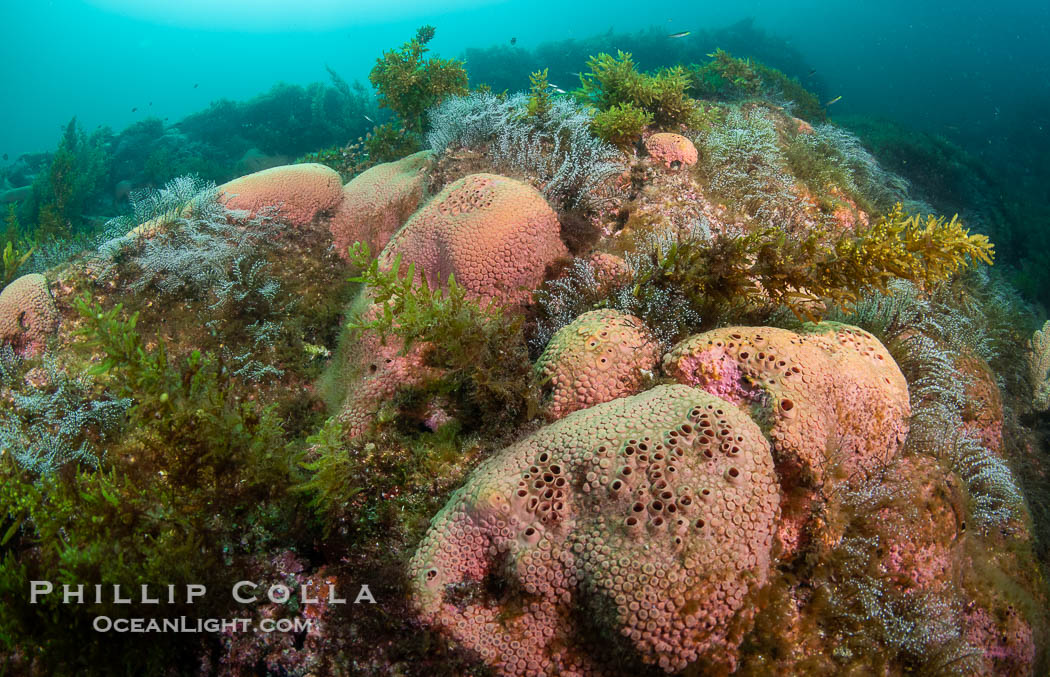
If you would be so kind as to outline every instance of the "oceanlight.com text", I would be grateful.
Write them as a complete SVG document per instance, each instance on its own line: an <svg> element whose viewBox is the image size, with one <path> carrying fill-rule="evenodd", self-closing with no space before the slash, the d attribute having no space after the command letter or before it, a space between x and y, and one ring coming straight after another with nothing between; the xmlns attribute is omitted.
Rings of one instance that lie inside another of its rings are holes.
<svg viewBox="0 0 1050 677"><path fill-rule="evenodd" d="M214 618L193 618L182 616L175 618L112 618L108 616L97 616L93 622L93 627L96 632L140 633L245 633L249 632L272 633L301 633L313 629L314 620L305 618L265 618L255 623L249 618L218 619Z"/></svg>

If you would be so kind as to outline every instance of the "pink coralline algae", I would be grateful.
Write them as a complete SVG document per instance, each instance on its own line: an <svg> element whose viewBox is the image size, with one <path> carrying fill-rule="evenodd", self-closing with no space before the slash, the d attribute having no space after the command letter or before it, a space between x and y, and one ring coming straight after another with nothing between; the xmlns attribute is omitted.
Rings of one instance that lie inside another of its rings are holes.
<svg viewBox="0 0 1050 677"><path fill-rule="evenodd" d="M254 217L262 208L275 208L277 217L296 227L304 227L312 223L317 217L331 213L340 203L343 197L341 179L337 172L326 166L314 163L275 167L240 177L220 186L218 199L230 210L246 210Z"/></svg>
<svg viewBox="0 0 1050 677"><path fill-rule="evenodd" d="M10 345L15 352L24 357L36 356L45 349L48 338L54 334L58 328L60 316L44 276L39 274L30 274L18 278L5 287L0 294L0 344Z"/></svg>
<svg viewBox="0 0 1050 677"><path fill-rule="evenodd" d="M484 302L491 300L510 305L523 304L543 280L547 265L569 254L560 238L560 226L555 214L539 192L525 183L493 174L473 174L453 182L420 209L394 236L379 259L382 266L390 266L400 253L404 267L412 263L424 270L431 287L444 285L450 273L471 296Z"/></svg>
<svg viewBox="0 0 1050 677"><path fill-rule="evenodd" d="M935 459L921 455L906 455L896 458L887 471L887 478L881 482L888 492L909 498L903 506L892 505L879 508L875 514L876 523L886 528L881 535L881 567L902 589L940 592L952 579L952 548L960 534L957 517L949 495L942 489L950 479ZM922 520L915 520L916 512L922 515Z"/></svg>
<svg viewBox="0 0 1050 677"><path fill-rule="evenodd" d="M422 151L397 161L378 165L367 170L350 181L342 190L342 200L330 222L335 251L346 259L349 246L358 241L367 245L373 254L381 252L397 229L401 227L418 207L423 197L425 173L431 161L432 152Z"/></svg>
<svg viewBox="0 0 1050 677"><path fill-rule="evenodd" d="M656 133L645 140L645 149L653 159L663 163L670 168L686 167L695 165L698 159L698 152L692 141L682 135L673 133Z"/></svg>
<svg viewBox="0 0 1050 677"><path fill-rule="evenodd" d="M731 670L753 610L743 603L748 590L767 581L779 492L769 447L757 425L739 409L698 389L668 385L578 411L495 455L479 467L435 519L409 565L411 592L422 618L476 652L500 675L597 675L649 664L670 672L701 665Z"/></svg>
<svg viewBox="0 0 1050 677"><path fill-rule="evenodd" d="M547 415L552 419L559 419L576 410L637 393L651 374L658 368L660 355L659 346L652 334L638 318L615 310L603 309L585 313L556 333L534 367L540 380L550 391Z"/></svg>
<svg viewBox="0 0 1050 677"><path fill-rule="evenodd" d="M966 640L983 651L984 671L980 674L999 675L1031 675L1036 656L1036 648L1032 629L1019 613L1012 607L1005 609L1000 620L981 607L974 606L965 616Z"/></svg>

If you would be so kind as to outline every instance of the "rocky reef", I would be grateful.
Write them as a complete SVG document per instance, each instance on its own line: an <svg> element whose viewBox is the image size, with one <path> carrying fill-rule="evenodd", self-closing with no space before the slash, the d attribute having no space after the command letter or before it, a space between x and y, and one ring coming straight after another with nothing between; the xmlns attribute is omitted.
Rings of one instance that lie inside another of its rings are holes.
<svg viewBox="0 0 1050 677"><path fill-rule="evenodd" d="M13 279L0 294L0 516L3 661L12 674L73 674L116 665L151 674L659 675L1044 674L1048 666L1047 331L992 268L993 243L958 219L933 214L844 130L763 100L690 99L714 71L639 73L624 54L596 58L578 96L464 94L437 101L426 120L411 105L413 134L428 133L430 148L343 179L335 169L313 163L271 167L216 186L186 178L134 197L132 216L110 222L106 236L59 266ZM289 633L172 635L153 643L93 632L95 617L155 614L146 605L27 603L28 580L157 586L204 583L217 594L165 608L168 615L310 620L306 629ZM239 606L224 593L239 580L289 587L285 599ZM601 137L631 105L642 124ZM719 74L741 66L723 52Z"/></svg>

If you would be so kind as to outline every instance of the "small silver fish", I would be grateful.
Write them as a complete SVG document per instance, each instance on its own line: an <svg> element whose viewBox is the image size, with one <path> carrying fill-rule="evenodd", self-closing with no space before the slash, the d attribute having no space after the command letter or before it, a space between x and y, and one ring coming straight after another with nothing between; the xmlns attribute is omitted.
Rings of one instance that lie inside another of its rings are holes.
<svg viewBox="0 0 1050 677"><path fill-rule="evenodd" d="M667 37L671 39L683 38L691 34L691 31L683 31L677 33L669 34Z"/></svg>
<svg viewBox="0 0 1050 677"><path fill-rule="evenodd" d="M374 120L369 117L370 116L364 115L363 114L364 119L373 124L375 124Z"/></svg>
<svg viewBox="0 0 1050 677"><path fill-rule="evenodd" d="M843 98L843 96L839 95L826 103L825 106L829 106L837 102Z"/></svg>
<svg viewBox="0 0 1050 677"><path fill-rule="evenodd" d="M556 93L564 94L567 92L566 91L553 84L548 84L549 87L553 89Z"/></svg>

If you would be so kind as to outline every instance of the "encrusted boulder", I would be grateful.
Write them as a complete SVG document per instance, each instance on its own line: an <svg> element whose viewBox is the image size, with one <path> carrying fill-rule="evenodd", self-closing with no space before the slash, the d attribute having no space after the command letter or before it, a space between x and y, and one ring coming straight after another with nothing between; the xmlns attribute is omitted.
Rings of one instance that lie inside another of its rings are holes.
<svg viewBox="0 0 1050 677"><path fill-rule="evenodd" d="M778 505L778 489L769 446L758 427L741 410L705 392L673 384L575 412L501 452L482 464L435 518L408 569L413 598L423 619L478 653L499 675L588 675L654 665L671 672L696 664L731 668L752 610L743 602L750 588L766 581Z"/></svg>
<svg viewBox="0 0 1050 677"><path fill-rule="evenodd" d="M980 440L981 444L995 453L1001 453L1003 444L1003 432L1004 414L1001 394L993 372L985 361L968 350L954 355L954 365L962 377L965 396L962 417L964 425L969 433Z"/></svg>
<svg viewBox="0 0 1050 677"><path fill-rule="evenodd" d="M1028 623L1018 609L1011 605L1001 609L999 614L993 614L981 607L974 605L966 610L965 621L965 635L968 642L982 651L981 662L983 670L980 674L993 675L1032 675L1038 652L1036 641L1038 635Z"/></svg>
<svg viewBox="0 0 1050 677"><path fill-rule="evenodd" d="M384 341L375 331L362 331L355 342L346 344L345 353L339 356L341 377L349 386L338 416L343 425L348 439L356 437L365 432L384 403L394 396L398 388L419 385L428 379L437 377L439 372L423 363L427 344L418 341L406 351L402 351L404 344L394 335L387 336ZM365 307L361 321L373 321L381 310L380 306L373 304ZM357 303L369 301L365 297Z"/></svg>

